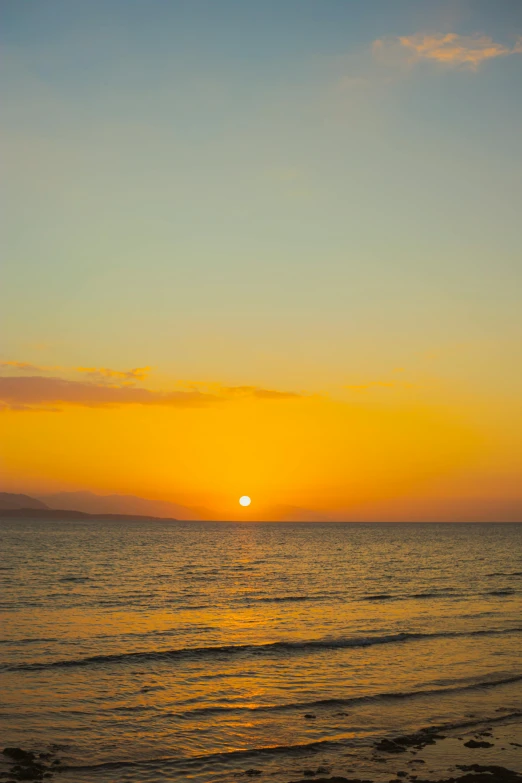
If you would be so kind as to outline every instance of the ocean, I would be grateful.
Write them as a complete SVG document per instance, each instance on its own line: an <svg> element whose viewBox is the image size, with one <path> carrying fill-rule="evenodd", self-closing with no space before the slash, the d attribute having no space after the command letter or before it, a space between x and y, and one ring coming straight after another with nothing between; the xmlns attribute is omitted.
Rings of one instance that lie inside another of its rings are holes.
<svg viewBox="0 0 522 783"><path fill-rule="evenodd" d="M62 782L192 780L201 783L223 783L241 777L283 782L324 773L361 775L390 780L371 750L380 739L440 726L451 732L513 720L522 714L521 525L507 524L423 524L209 523L158 521L63 521L4 519L0 521L0 733L2 745L42 751L51 746L60 756Z"/></svg>

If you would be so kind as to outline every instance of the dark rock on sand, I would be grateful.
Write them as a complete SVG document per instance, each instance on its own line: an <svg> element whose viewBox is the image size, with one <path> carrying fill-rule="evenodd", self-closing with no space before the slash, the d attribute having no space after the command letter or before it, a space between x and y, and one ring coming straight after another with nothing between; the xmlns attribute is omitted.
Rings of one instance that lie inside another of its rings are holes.
<svg viewBox="0 0 522 783"><path fill-rule="evenodd" d="M313 783L373 783L373 781L366 779L353 778L349 778L338 776L326 778L317 778ZM303 779L298 781L293 781L293 783L309 783L309 781Z"/></svg>
<svg viewBox="0 0 522 783"><path fill-rule="evenodd" d="M445 736L437 733L435 729L424 729L414 734L399 736L392 740L388 739L384 739L377 742L374 747L377 751L381 751L389 753L401 753L412 747L419 750L430 744L435 744L437 740L444 739Z"/></svg>
<svg viewBox="0 0 522 783"><path fill-rule="evenodd" d="M55 753L49 752L43 752L38 754L15 747L8 747L3 750L3 754L15 762L8 773L11 783L16 783L20 781L41 781L45 778L47 779L54 776L45 762L49 760ZM61 762L55 759L52 764L58 765L54 767L54 771L59 771L64 768L60 766Z"/></svg>
<svg viewBox="0 0 522 783"><path fill-rule="evenodd" d="M429 783L520 783L522 776L518 773L502 767L482 767L481 771L469 772L463 776L446 778L436 781L430 781ZM416 783L427 783L429 781L419 780ZM475 767L480 765L471 765Z"/></svg>
<svg viewBox="0 0 522 783"><path fill-rule="evenodd" d="M20 748L16 747L5 747L2 753L15 761L20 762L30 763L34 761L35 755L34 753L26 751Z"/></svg>
<svg viewBox="0 0 522 783"><path fill-rule="evenodd" d="M317 716L315 714L311 713L306 713L305 715L304 713L304 718L308 720L315 719L316 719Z"/></svg>
<svg viewBox="0 0 522 783"><path fill-rule="evenodd" d="M468 772L470 771L480 773L487 773L492 775L496 775L498 779L509 781L513 780L522 780L522 776L521 774L497 765L480 765L475 763L470 765L456 765L457 769Z"/></svg>
<svg viewBox="0 0 522 783"><path fill-rule="evenodd" d="M495 743L492 743L485 741L471 739L463 744L465 747L474 748L486 748L493 747Z"/></svg>
<svg viewBox="0 0 522 783"><path fill-rule="evenodd" d="M393 740L383 739L378 742L375 745L376 750L383 752L392 753L402 753L406 752L406 748L401 744Z"/></svg>
<svg viewBox="0 0 522 783"><path fill-rule="evenodd" d="M438 780L428 780L417 778L417 776L410 776L411 781L415 779L415 783L522 783L522 774L516 772L499 766L474 764L470 765L457 765L457 768L466 774L458 776L451 776ZM350 778L339 776L327 778L315 778L313 783L373 783L366 779ZM390 783L403 783L404 779L404 773L397 772L397 778L390 779ZM301 779L292 783L308 783L307 779Z"/></svg>
<svg viewBox="0 0 522 783"><path fill-rule="evenodd" d="M44 774L45 768L40 765L31 763L26 766L16 765L10 770L10 774L18 781L33 781L41 780Z"/></svg>
<svg viewBox="0 0 522 783"><path fill-rule="evenodd" d="M421 749L427 745L435 744L437 740L445 739L445 735L438 733L434 730L430 729L425 729L410 735L405 735L395 738L396 742L407 747L414 747L418 749Z"/></svg>

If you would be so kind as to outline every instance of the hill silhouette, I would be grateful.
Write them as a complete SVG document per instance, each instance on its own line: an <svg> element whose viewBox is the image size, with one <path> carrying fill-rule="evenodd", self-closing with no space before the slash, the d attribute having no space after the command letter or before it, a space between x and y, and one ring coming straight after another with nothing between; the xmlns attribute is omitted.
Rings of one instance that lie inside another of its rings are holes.
<svg viewBox="0 0 522 783"><path fill-rule="evenodd" d="M122 520L126 521L155 520L178 521L173 518L156 517L149 515L117 514L104 513L96 514L91 514L76 510L69 510L45 508L17 508L13 509L0 509L0 518L38 519L59 520L61 519L69 521L74 520Z"/></svg>
<svg viewBox="0 0 522 783"><path fill-rule="evenodd" d="M90 514L116 514L146 516L192 520L211 519L214 515L208 509L188 507L183 505L168 501L148 499L132 495L121 495L117 494L99 495L89 491L81 491L77 492L60 492L52 494L39 494L35 496L48 507L58 509L84 512Z"/></svg>
<svg viewBox="0 0 522 783"><path fill-rule="evenodd" d="M0 510L31 509L48 509L49 507L45 502L25 494L21 494L0 492Z"/></svg>

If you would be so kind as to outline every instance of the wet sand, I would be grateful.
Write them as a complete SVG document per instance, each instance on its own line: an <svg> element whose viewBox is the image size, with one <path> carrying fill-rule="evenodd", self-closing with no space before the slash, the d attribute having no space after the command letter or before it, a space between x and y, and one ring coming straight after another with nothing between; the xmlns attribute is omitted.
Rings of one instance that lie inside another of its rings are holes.
<svg viewBox="0 0 522 783"><path fill-rule="evenodd" d="M351 753L345 759L337 757L331 763L303 766L302 777L279 775L251 767L231 774L234 779L274 780L278 783L389 783L514 783L522 780L522 714L515 718L511 716L505 720L501 717L487 725L479 726L470 718L470 725L446 729L442 726L427 728L410 735L394 736L377 741L362 757L355 759ZM59 780L61 776L69 780L75 769L67 764L66 749L58 745L52 745L38 752L15 748L3 749L0 779L5 782ZM161 777L165 780L178 781L182 779L178 773Z"/></svg>
<svg viewBox="0 0 522 783"><path fill-rule="evenodd" d="M480 727L470 719L471 727L462 726L449 729L442 727L429 728L410 735L392 737L376 742L371 753L363 760L363 771L358 764L357 776L346 769L345 774L339 774L338 763L324 774L322 769L305 769L301 780L294 779L291 783L306 783L312 780L316 783L403 783L410 781L417 783L510 783L522 780L522 714L515 719L499 720Z"/></svg>

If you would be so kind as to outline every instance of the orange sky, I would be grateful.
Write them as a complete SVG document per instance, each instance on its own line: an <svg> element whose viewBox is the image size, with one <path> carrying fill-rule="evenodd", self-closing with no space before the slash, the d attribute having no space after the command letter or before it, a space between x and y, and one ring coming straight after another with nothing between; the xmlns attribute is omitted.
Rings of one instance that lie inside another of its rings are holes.
<svg viewBox="0 0 522 783"><path fill-rule="evenodd" d="M2 467L5 490L37 492L88 489L101 493L135 494L207 509L210 517L221 519L275 519L295 515L294 507L303 509L303 518L397 519L513 517L520 511L518 437L522 432L521 421L504 409L503 423L487 403L408 382L393 380L355 384L325 394L183 382L164 392L127 371L91 371L87 382L84 371L62 372L62 379L42 370L38 377L22 366L16 375L0 378L0 393L12 395L2 413ZM244 493L254 499L250 509L239 508L238 499Z"/></svg>
<svg viewBox="0 0 522 783"><path fill-rule="evenodd" d="M522 101L522 33L518 16L482 4L392 3L284 3L182 4L137 4L130 15L125 2L85 4L42 3L12 4L0 34L3 55L1 131L7 189L1 287L0 404L1 491L90 490L101 493L132 493L207 509L212 518L455 519L522 519L522 345L520 231L522 208ZM242 493L253 497L250 509L238 508Z"/></svg>

